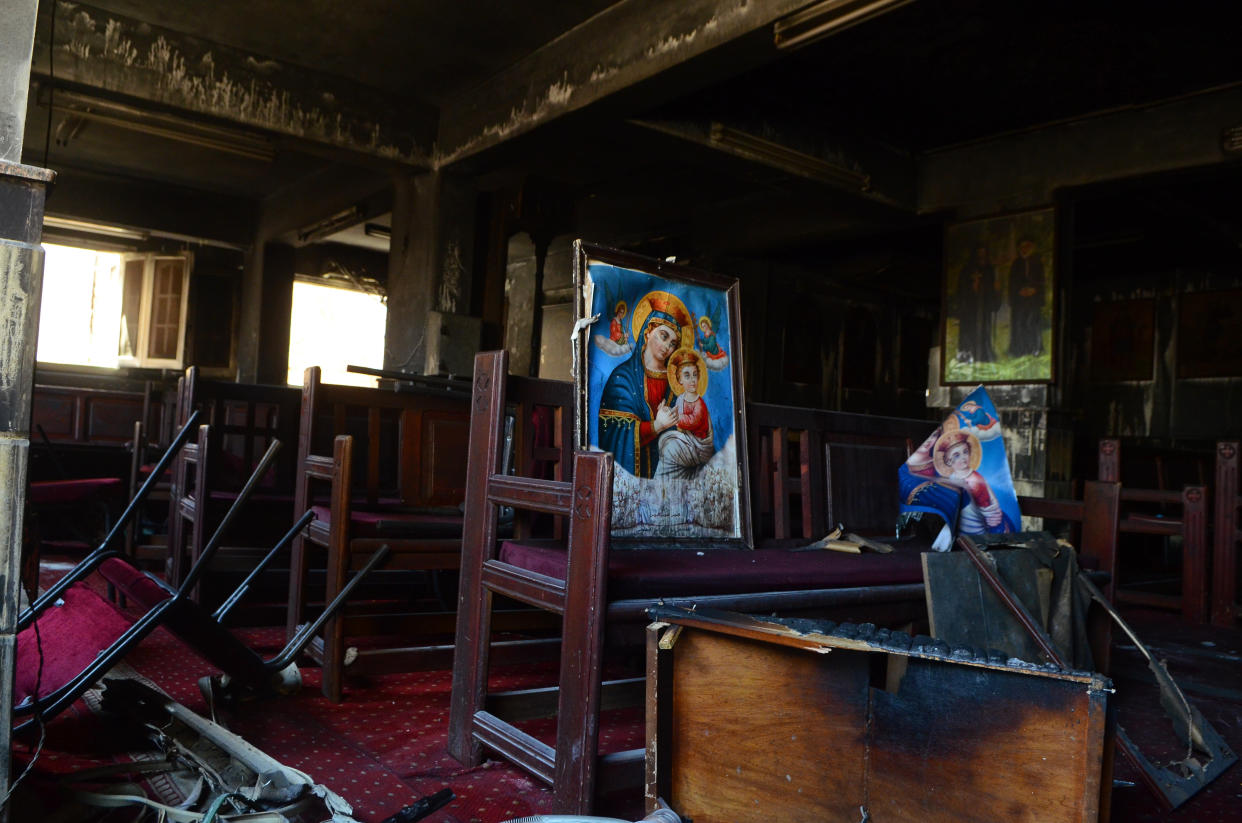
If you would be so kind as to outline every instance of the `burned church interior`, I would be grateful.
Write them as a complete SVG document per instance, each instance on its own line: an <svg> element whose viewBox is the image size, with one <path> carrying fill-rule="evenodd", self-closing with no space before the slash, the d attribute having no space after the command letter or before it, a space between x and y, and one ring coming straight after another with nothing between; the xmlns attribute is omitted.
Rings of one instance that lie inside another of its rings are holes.
<svg viewBox="0 0 1242 823"><path fill-rule="evenodd" d="M869 821L1221 821L1242 819L1242 569L1242 195L1242 5L1196 0L1180 4L941 0L577 0L573 2L2 0L0 112L0 635L3 820L378 823Z"/></svg>

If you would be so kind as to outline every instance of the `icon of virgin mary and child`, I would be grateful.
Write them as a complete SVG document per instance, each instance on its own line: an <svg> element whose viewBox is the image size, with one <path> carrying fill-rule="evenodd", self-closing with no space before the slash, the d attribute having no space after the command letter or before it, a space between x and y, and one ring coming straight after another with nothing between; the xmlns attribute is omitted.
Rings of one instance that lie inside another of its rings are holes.
<svg viewBox="0 0 1242 823"><path fill-rule="evenodd" d="M698 474L716 452L710 414L703 398L709 375L702 356L694 347L695 321L680 299L665 291L653 291L644 296L634 308L633 327L638 348L609 374L600 397L598 447L614 454L617 464L636 477L689 479Z"/></svg>

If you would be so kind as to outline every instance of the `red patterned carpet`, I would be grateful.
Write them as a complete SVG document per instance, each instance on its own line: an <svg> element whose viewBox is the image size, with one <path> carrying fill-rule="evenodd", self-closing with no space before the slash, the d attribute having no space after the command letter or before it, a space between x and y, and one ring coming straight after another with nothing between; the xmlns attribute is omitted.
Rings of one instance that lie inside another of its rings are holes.
<svg viewBox="0 0 1242 823"><path fill-rule="evenodd" d="M217 714L215 719L285 765L302 771L347 799L361 823L377 823L422 797L450 787L457 799L425 819L431 823L493 823L551 811L551 791L516 767L492 760L468 769L449 755L446 748L451 672L439 671L378 676L368 682L350 681L344 702L334 705L320 694L318 669L303 668L305 685L297 696L250 702ZM55 797L57 777L72 770L111 762L115 754L101 738L99 720L82 700L48 725L48 741L22 791L44 803ZM197 686L197 679L216 670L170 633L159 628L126 658L126 663L181 704L203 716L211 713ZM606 751L642 747L642 708L609 712L600 743ZM550 686L554 671L550 662L494 669L493 689ZM240 633L254 649L268 657L283 645L283 629L244 629ZM597 812L642 817L641 789L632 797L614 798L614 806ZM29 761L32 745L19 741L14 747L15 774ZM555 727L552 720L533 723L527 730L549 742ZM122 817L115 812L105 820L132 820L132 810ZM47 575L53 581L64 571L57 569Z"/></svg>
<svg viewBox="0 0 1242 823"><path fill-rule="evenodd" d="M418 799L449 786L458 797L448 806L425 819L434 823L492 823L552 811L550 791L515 767L494 760L468 769L447 754L445 747L450 697L450 672L443 671L381 676L367 682L351 681L344 702L334 705L320 695L318 670L304 668L305 686L297 696L247 703L215 718L272 757L306 773L350 801L359 822L377 823ZM1130 616L1137 632L1160 659L1164 659L1185 692L1234 751L1242 751L1242 631L1186 626L1170 616L1139 612ZM15 804L13 820L67 820L53 815L58 775L123 757L119 742L102 735L99 717L81 700L49 725L46 745ZM1112 794L1112 821L1222 823L1242 820L1242 764L1236 764L1177 811L1165 812L1143 786L1119 784ZM1158 706L1143 664L1131 647L1119 640L1113 667L1119 721L1154 761L1163 754L1179 757L1177 745L1166 745L1168 724ZM213 668L165 630L158 630L127 658L127 664L191 710L210 715L196 682ZM600 739L604 752L642 746L643 729L641 708L606 713ZM501 668L493 672L493 688L529 688L551 684L553 669L549 663ZM641 817L641 792L614 798L596 813L632 819ZM241 632L254 648L270 655L283 640L278 629L254 629ZM14 748L15 775L29 759L32 746L20 741ZM554 728L551 720L532 724L527 731L549 741ZM1115 776L1123 781L1137 781L1119 757ZM132 820L130 811L91 820Z"/></svg>

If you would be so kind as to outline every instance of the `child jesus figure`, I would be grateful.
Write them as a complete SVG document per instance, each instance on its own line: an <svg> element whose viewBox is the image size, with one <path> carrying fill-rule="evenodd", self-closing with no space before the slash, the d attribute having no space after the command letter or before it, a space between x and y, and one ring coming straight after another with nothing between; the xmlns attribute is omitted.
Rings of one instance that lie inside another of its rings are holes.
<svg viewBox="0 0 1242 823"><path fill-rule="evenodd" d="M714 453L714 440L709 411L701 395L705 374L700 354L693 349L683 348L674 353L668 360L668 377L670 386L677 397L673 405L677 417L676 424L662 432L659 443L660 456L656 475L687 479L695 475Z"/></svg>

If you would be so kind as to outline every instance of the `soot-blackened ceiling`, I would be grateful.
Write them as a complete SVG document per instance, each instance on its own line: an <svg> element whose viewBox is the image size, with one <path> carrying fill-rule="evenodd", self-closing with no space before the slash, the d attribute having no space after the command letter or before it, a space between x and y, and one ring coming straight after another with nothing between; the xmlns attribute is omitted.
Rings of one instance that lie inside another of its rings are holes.
<svg viewBox="0 0 1242 823"><path fill-rule="evenodd" d="M203 213L233 213L240 228L273 204L307 200L322 192L383 187L392 174L443 166L473 175L484 189L534 175L562 187L588 222L620 221L620 233L695 231L703 237L759 254L917 224L916 167L920 152L1121 107L1133 107L1242 82L1242 57L1232 41L1242 22L1242 4L1195 1L1179 4L915 0L801 48L783 51L774 45L773 21L805 5L797 0L602 0L438 3L425 0L164 2L160 0L47 1L41 9L24 159L61 171L65 186L49 200L49 212L146 197L154 188L181 194L169 203L204 202ZM800 156L868 178L862 187L824 181L824 173L730 149L714 138L729 130L763 138ZM97 202L79 203L77 192L91 189Z"/></svg>

